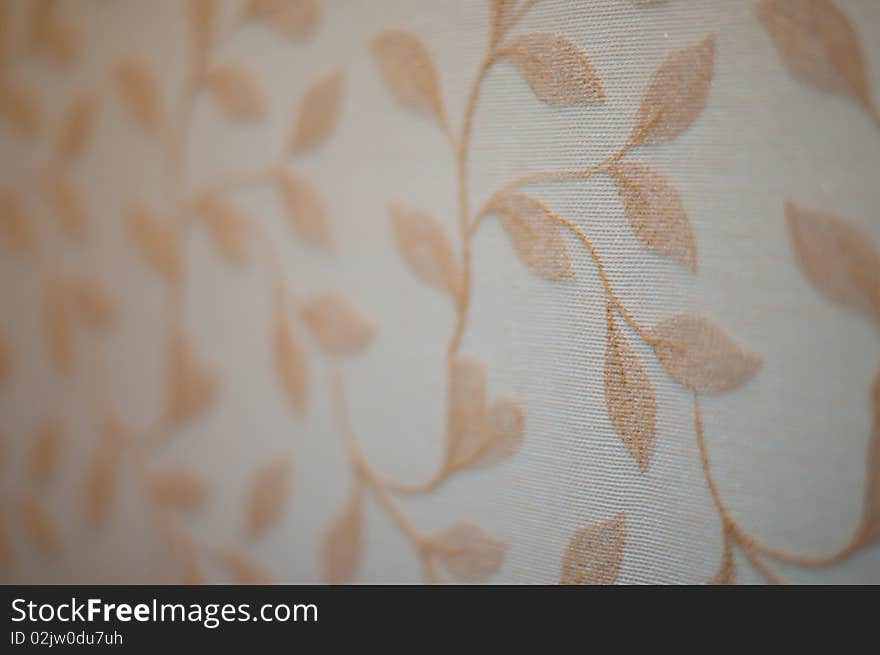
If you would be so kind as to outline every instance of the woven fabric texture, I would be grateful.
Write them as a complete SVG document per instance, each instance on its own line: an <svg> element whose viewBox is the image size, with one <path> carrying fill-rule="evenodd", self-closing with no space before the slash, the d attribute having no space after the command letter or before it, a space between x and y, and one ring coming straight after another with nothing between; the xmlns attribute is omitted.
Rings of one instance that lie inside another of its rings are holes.
<svg viewBox="0 0 880 655"><path fill-rule="evenodd" d="M32 583L265 582L714 583L880 583L880 110L880 4L869 0L397 0L35 1L0 3L0 520L0 580Z"/></svg>

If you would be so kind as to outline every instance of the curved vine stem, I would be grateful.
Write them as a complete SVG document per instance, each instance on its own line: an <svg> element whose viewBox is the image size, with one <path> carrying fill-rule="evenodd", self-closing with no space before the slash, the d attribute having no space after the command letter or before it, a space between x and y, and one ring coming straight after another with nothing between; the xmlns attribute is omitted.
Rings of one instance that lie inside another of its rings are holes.
<svg viewBox="0 0 880 655"><path fill-rule="evenodd" d="M472 83L463 117L460 135L455 149L458 180L459 230L461 242L461 270L462 276L457 306L457 315L456 324L449 342L447 358L450 368L458 351L467 317L470 300L471 240L472 236L469 200L468 161L473 120L481 87L486 75L499 56L498 50L492 50L482 60L477 74Z"/></svg>
<svg viewBox="0 0 880 655"><path fill-rule="evenodd" d="M456 303L456 320L447 350L447 366L450 379L452 371L461 343L470 305L471 285L471 242L473 235L470 207L468 169L471 136L474 116L477 108L480 90L487 74L502 52L491 48L481 62L477 73L470 87L460 130L460 136L456 140L448 128L449 140L454 151L457 177L459 218L458 223L461 246L461 282ZM386 490L397 493L414 495L428 493L440 485L450 475L446 466L442 466L429 480L418 483L404 483L372 474L376 483Z"/></svg>
<svg viewBox="0 0 880 655"><path fill-rule="evenodd" d="M428 546L429 540L420 533L414 525L403 513L388 494L385 483L373 470L358 445L350 423L341 376L336 372L332 372L330 383L335 416L338 430L348 451L352 466L361 483L369 490L380 507L384 509L401 531L412 543L418 554L426 580L435 581L439 580Z"/></svg>
<svg viewBox="0 0 880 655"><path fill-rule="evenodd" d="M727 534L738 545L749 562L771 584L779 584L783 581L760 559L759 554L781 563L790 564L806 568L825 568L842 562L859 550L862 544L860 531L856 531L848 543L836 552L826 556L804 556L767 546L746 532L733 518L722 500L712 472L705 442L702 418L699 405L698 396L694 391L694 416L696 437L704 474L709 490L725 531L725 548L727 548Z"/></svg>

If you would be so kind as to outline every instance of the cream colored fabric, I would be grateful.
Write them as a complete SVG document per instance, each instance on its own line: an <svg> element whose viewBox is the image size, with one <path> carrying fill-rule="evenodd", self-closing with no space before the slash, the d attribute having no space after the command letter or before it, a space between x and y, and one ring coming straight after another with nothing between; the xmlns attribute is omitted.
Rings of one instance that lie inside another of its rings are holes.
<svg viewBox="0 0 880 655"><path fill-rule="evenodd" d="M6 2L0 193L3 199L0 427L3 437L2 580L12 582L419 582L423 581L693 583L741 581L880 583L880 444L869 392L878 369L880 118L880 6L868 0L754 2L750 0L537 2L296 0L289 2L220 3L211 20L210 2L56 2L31 26L39 2ZM542 207L520 238L551 239L550 249L516 250L517 219L499 202L476 224L463 276L460 185L468 184L467 223L509 181L542 171L587 171L623 147L641 122L643 139L616 164L649 167L630 208L609 170L517 187ZM613 307L614 334L626 340L623 374L607 385L607 297L603 277L643 336L674 341L648 344ZM464 178L457 162L471 89L476 87ZM204 76L188 107L201 37L206 40ZM494 26L500 54L475 87ZM710 474L707 481L695 424L695 383ZM663 321L680 314L712 322L679 329ZM569 221L594 246L603 274L573 229L541 212ZM455 338L463 287L470 291L459 344ZM277 163L282 153L290 196L279 191ZM464 454L467 440L488 440L479 457ZM650 191L666 199L641 211L636 205ZM425 488L401 494L379 477ZM670 251L655 247L670 232L679 240ZM485 375L486 413L479 406L481 365Z"/></svg>

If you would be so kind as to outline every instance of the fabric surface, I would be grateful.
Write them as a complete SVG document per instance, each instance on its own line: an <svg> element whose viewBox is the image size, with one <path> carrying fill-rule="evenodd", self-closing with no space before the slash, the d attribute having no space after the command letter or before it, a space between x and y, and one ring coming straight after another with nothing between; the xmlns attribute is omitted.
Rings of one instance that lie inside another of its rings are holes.
<svg viewBox="0 0 880 655"><path fill-rule="evenodd" d="M20 1L0 3L0 417L0 580L26 583L269 582L714 583L880 583L880 224L880 5L870 0L466 0Z"/></svg>

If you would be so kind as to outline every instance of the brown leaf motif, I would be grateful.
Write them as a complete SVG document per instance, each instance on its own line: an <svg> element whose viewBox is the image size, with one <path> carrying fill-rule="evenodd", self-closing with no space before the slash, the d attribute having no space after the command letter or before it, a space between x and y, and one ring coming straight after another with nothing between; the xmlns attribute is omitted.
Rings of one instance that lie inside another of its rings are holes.
<svg viewBox="0 0 880 655"><path fill-rule="evenodd" d="M218 395L219 389L219 375L213 370L199 360L184 332L178 331L174 336L170 345L168 365L168 418L175 422L180 422L195 416L209 407Z"/></svg>
<svg viewBox="0 0 880 655"><path fill-rule="evenodd" d="M475 582L488 580L501 565L506 549L505 543L476 525L462 523L451 526L431 536L428 542L428 547L450 573L465 581Z"/></svg>
<svg viewBox="0 0 880 655"><path fill-rule="evenodd" d="M0 192L0 241L12 252L18 254L32 251L36 244L36 237L31 218L20 200L14 194Z"/></svg>
<svg viewBox="0 0 880 655"><path fill-rule="evenodd" d="M298 39L303 39L310 35L316 27L320 16L320 6L317 0L250 0L248 14L251 18L263 21L280 33Z"/></svg>
<svg viewBox="0 0 880 655"><path fill-rule="evenodd" d="M289 462L282 459L268 464L260 468L254 475L247 498L245 517L245 528L247 535L253 538L261 535L277 523L281 517L288 494L292 469Z"/></svg>
<svg viewBox="0 0 880 655"><path fill-rule="evenodd" d="M227 117L241 121L251 121L263 116L266 111L266 101L264 93L257 80L247 71L239 66L230 64L217 67L208 73L205 80L206 89L216 101Z"/></svg>
<svg viewBox="0 0 880 655"><path fill-rule="evenodd" d="M608 326L604 376L605 401L613 427L637 463L642 471L646 470L654 450L655 440L655 417L656 409L654 391L635 351L611 321Z"/></svg>
<svg viewBox="0 0 880 655"><path fill-rule="evenodd" d="M107 420L87 468L83 491L84 515L91 526L98 526L105 524L109 517L118 489L119 456L126 436L121 425L115 420Z"/></svg>
<svg viewBox="0 0 880 655"><path fill-rule="evenodd" d="M453 365L449 383L447 414L447 434L446 465L450 470L465 466L473 453L478 451L485 435L486 391L486 378L483 363L471 358L459 358Z"/></svg>
<svg viewBox="0 0 880 655"><path fill-rule="evenodd" d="M496 198L488 210L498 216L519 257L532 271L549 280L566 280L574 277L562 231L559 224L559 218L540 201L521 193L512 193Z"/></svg>
<svg viewBox="0 0 880 655"><path fill-rule="evenodd" d="M68 297L65 286L59 281L54 281L46 292L45 308L46 314L46 340L50 362L57 373L66 374L72 370L75 358L73 331L70 319Z"/></svg>
<svg viewBox="0 0 880 655"><path fill-rule="evenodd" d="M297 414L302 414L305 410L308 388L308 363L305 351L297 335L292 329L287 318L285 303L284 290L280 289L276 293L277 298L274 312L273 341L273 349L275 368L280 380L285 396Z"/></svg>
<svg viewBox="0 0 880 655"><path fill-rule="evenodd" d="M154 472L151 476L149 482L149 489L152 500L160 507L184 511L194 511L200 509L204 504L207 498L207 485L200 475L184 466Z"/></svg>
<svg viewBox="0 0 880 655"><path fill-rule="evenodd" d="M71 306L80 319L92 328L103 329L111 325L115 317L116 309L114 301L102 283L95 279L84 279L70 286L69 290Z"/></svg>
<svg viewBox="0 0 880 655"><path fill-rule="evenodd" d="M574 531L563 554L559 583L570 585L609 585L617 580L626 534L625 514L619 513L612 518L587 524Z"/></svg>
<svg viewBox="0 0 880 655"><path fill-rule="evenodd" d="M567 38L547 33L528 33L511 38L501 51L519 71L526 80L536 97L554 107L566 107L575 105L599 103L604 102L604 92L594 69L582 51Z"/></svg>
<svg viewBox="0 0 880 655"><path fill-rule="evenodd" d="M880 256L871 238L856 226L832 214L803 209L788 201L785 206L786 222L796 261L804 275L818 292L834 303L866 315L876 321L880 322Z"/></svg>
<svg viewBox="0 0 880 655"><path fill-rule="evenodd" d="M831 0L762 0L755 5L756 13L770 34L777 52L785 65L793 76L824 91L853 97L877 119L877 110L871 98L864 59L858 36L850 21Z"/></svg>
<svg viewBox="0 0 880 655"><path fill-rule="evenodd" d="M696 271L696 245L694 236L677 191L661 174L642 164L636 163L621 163L608 169L608 173L616 186L626 215L635 234L646 247L685 266L692 271Z"/></svg>
<svg viewBox="0 0 880 655"><path fill-rule="evenodd" d="M48 420L39 426L33 436L28 455L27 468L27 475L30 482L37 485L46 485L56 474L60 464L63 445L63 432L61 427L55 420Z"/></svg>
<svg viewBox="0 0 880 655"><path fill-rule="evenodd" d="M859 535L861 543L875 543L880 542L880 372L877 372L870 393L872 419L872 429L869 439L866 460L866 468L865 491Z"/></svg>
<svg viewBox="0 0 880 655"><path fill-rule="evenodd" d="M250 221L248 217L240 207L225 199L214 196L210 196L203 199L199 205L199 210L206 224L213 241L222 255L231 263L241 265L247 262L249 253L248 234Z"/></svg>
<svg viewBox="0 0 880 655"><path fill-rule="evenodd" d="M129 234L135 245L148 264L164 278L165 282L171 286L177 286L181 281L183 269L183 264L180 244L177 234L173 228L144 208L138 208L129 214L128 222Z"/></svg>
<svg viewBox="0 0 880 655"><path fill-rule="evenodd" d="M55 521L41 502L32 497L26 497L19 503L18 514L21 529L33 548L41 555L45 556L57 554L61 551L62 546L61 542L60 531Z"/></svg>
<svg viewBox="0 0 880 655"><path fill-rule="evenodd" d="M245 585L264 585L271 584L271 577L268 572L241 552L231 548L216 548L217 557L236 584Z"/></svg>
<svg viewBox="0 0 880 655"><path fill-rule="evenodd" d="M66 235L73 239L80 241L84 239L88 232L88 220L82 198L79 192L73 185L70 180L60 173L56 173L47 180L46 198L59 219L62 228Z"/></svg>
<svg viewBox="0 0 880 655"><path fill-rule="evenodd" d="M216 0L187 0L187 8L190 28L194 49L198 52L204 52L208 46L212 33L217 12L217 5Z"/></svg>
<svg viewBox="0 0 880 655"><path fill-rule="evenodd" d="M501 398L494 401L487 410L485 426L486 434L479 450L470 457L469 467L480 467L492 465L510 456L519 450L522 444L525 427L525 414L519 403L509 398Z"/></svg>
<svg viewBox="0 0 880 655"><path fill-rule="evenodd" d="M313 184L297 172L288 170L278 174L276 181L276 190L284 207L289 224L296 233L309 242L319 247L326 252L333 253L334 243L331 223L320 198Z"/></svg>
<svg viewBox="0 0 880 655"><path fill-rule="evenodd" d="M95 117L95 102L90 96L84 96L74 101L68 108L62 119L57 146L58 155L63 160L71 160L79 156L88 144L94 131Z"/></svg>
<svg viewBox="0 0 880 655"><path fill-rule="evenodd" d="M43 108L40 100L35 91L28 86L20 82L6 79L0 86L0 116L20 134L26 136L33 136L37 131L42 121Z"/></svg>
<svg viewBox="0 0 880 655"><path fill-rule="evenodd" d="M322 554L323 580L329 584L341 584L350 582L356 575L362 558L364 545L363 493L359 484L355 489L342 512L331 525L324 538Z"/></svg>
<svg viewBox="0 0 880 655"><path fill-rule="evenodd" d="M509 399L499 399L487 407L485 369L480 361L464 357L455 361L452 371L448 396L445 468L450 472L457 470L491 465L515 453L522 444L525 419L523 410L517 402Z"/></svg>
<svg viewBox="0 0 880 655"><path fill-rule="evenodd" d="M9 347L4 338L0 334L0 385L10 378L13 368L12 356ZM1 449L0 451L0 456L1 458L4 454Z"/></svg>
<svg viewBox="0 0 880 655"><path fill-rule="evenodd" d="M341 72L333 72L319 79L307 90L300 103L291 141L291 150L299 154L315 148L327 138L337 123L343 92L343 76Z"/></svg>
<svg viewBox="0 0 880 655"><path fill-rule="evenodd" d="M311 335L320 346L331 354L343 354L352 353L362 349L371 341L375 333L375 328L372 322L359 310L341 295L334 293L326 293L314 296L305 303L301 310L302 316Z"/></svg>
<svg viewBox="0 0 880 655"><path fill-rule="evenodd" d="M119 97L123 105L142 128L151 131L155 131L159 125L161 112L159 91L157 82L151 70L140 61L130 60L122 63L117 70L116 80Z"/></svg>
<svg viewBox="0 0 880 655"><path fill-rule="evenodd" d="M715 35L710 35L698 43L672 52L657 69L652 76L643 95L630 140L635 143L657 144L674 139L698 117L705 106L713 76L715 45Z"/></svg>
<svg viewBox="0 0 880 655"><path fill-rule="evenodd" d="M711 394L723 392L739 387L754 375L761 363L761 358L742 349L723 329L704 317L686 314L679 314L663 320L650 330L650 336L656 341L652 345L658 360L672 378L681 385L698 393Z"/></svg>
<svg viewBox="0 0 880 655"><path fill-rule="evenodd" d="M394 98L400 104L434 116L439 125L445 126L445 117L438 78L430 55L423 43L412 33L397 29L389 29L375 36L371 43L371 48L385 82Z"/></svg>
<svg viewBox="0 0 880 655"><path fill-rule="evenodd" d="M392 225L399 249L416 275L430 284L448 292L453 299L458 297L461 280L459 270L451 247L442 226L432 215L419 210L396 205L391 208Z"/></svg>

